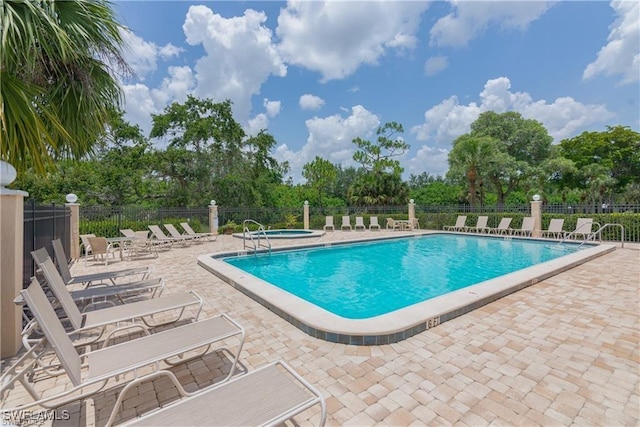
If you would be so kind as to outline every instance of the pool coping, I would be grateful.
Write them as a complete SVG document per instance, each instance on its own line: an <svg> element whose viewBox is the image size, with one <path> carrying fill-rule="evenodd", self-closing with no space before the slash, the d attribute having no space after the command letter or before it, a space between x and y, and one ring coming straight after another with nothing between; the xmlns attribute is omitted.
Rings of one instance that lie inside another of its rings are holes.
<svg viewBox="0 0 640 427"><path fill-rule="evenodd" d="M349 319L336 315L235 267L218 258L248 254L246 250L210 253L197 257L199 265L311 336L332 342L356 345L379 345L397 342L476 309L505 296L615 250L615 245L597 244L568 255L492 279L382 315L366 319ZM291 245L279 247L272 251L283 251L350 244L393 239L401 239L436 234L461 234L436 231L423 231L401 236L383 236L353 240ZM516 239L511 236L491 236L483 235L479 237ZM536 241L547 241L557 244L556 240L530 239ZM531 238L517 237L526 241Z"/></svg>
<svg viewBox="0 0 640 427"><path fill-rule="evenodd" d="M293 235L294 234L278 235L274 235L266 236L270 239L278 240L285 239L304 239L320 237L324 236L327 232L320 230L315 230L293 229L281 229L289 232L293 232L297 231L306 233L305 234ZM241 233L233 233L233 237L242 239L246 237ZM276 231L274 230L265 230L268 231ZM255 231L250 232L255 234Z"/></svg>

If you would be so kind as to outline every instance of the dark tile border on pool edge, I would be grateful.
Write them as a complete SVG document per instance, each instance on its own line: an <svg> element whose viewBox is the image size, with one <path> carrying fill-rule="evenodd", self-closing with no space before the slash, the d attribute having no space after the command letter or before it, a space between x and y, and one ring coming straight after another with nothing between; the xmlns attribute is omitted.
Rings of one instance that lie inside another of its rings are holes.
<svg viewBox="0 0 640 427"><path fill-rule="evenodd" d="M483 298L463 307L444 313L435 318L420 322L406 329L389 334L375 335L354 335L340 334L319 329L308 325L262 298L224 275L199 262L198 264L224 281L305 333L315 338L335 343L362 346L391 344L404 340L447 321L468 313L488 304L560 273L568 270L616 249L612 246L608 251L590 256L569 264L558 270L544 274L511 287L503 291ZM303 246L307 248L321 246L333 246L324 243ZM219 255L214 258L221 258L225 256L233 256L238 251ZM358 243L363 241L346 241L334 242L333 245L345 243ZM283 250L300 249L297 247L281 248ZM373 240L388 240L386 238Z"/></svg>

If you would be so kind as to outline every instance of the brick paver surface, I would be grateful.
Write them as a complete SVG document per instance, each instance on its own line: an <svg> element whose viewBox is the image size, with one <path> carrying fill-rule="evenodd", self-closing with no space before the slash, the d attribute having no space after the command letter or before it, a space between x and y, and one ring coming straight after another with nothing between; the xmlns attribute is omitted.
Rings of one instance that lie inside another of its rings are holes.
<svg viewBox="0 0 640 427"><path fill-rule="evenodd" d="M241 369L250 371L270 361L284 359L323 393L327 403L327 424L357 426L382 425L406 426L555 425L640 426L639 385L639 331L640 247L630 245L546 280L396 344L367 347L341 345L312 338L197 265L196 256L221 250L242 248L242 241L230 236L220 236L218 241L163 252L158 259L117 262L106 269L120 269L129 266L152 264L155 275L165 276L168 294L193 289L206 300L203 316L227 313L245 327L247 335L241 358ZM213 383L228 372L230 352L237 342L230 340L221 351L214 351L187 363L171 368L186 388L193 391ZM71 419L52 424L78 426L105 425L119 390L118 386L62 408ZM120 413L121 419L127 419L178 398L168 381L157 380L143 385L128 393ZM296 417L293 424L308 425L319 421L319 409L313 408ZM327 241L372 235L377 232L336 232L319 239ZM78 262L71 271L75 274L105 270L103 266ZM2 403L5 407L29 397L17 386ZM68 385L66 377L42 381L37 386L51 389ZM273 245L284 245L292 242L272 240Z"/></svg>

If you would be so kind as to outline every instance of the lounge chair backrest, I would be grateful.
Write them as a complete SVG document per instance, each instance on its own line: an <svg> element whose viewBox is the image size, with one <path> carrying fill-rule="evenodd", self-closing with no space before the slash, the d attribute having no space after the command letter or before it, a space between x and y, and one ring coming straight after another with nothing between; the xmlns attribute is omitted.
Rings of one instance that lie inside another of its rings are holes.
<svg viewBox="0 0 640 427"><path fill-rule="evenodd" d="M580 233L584 233L586 234L591 233L592 229L593 219L591 218L578 218L577 221L575 232Z"/></svg>
<svg viewBox="0 0 640 427"><path fill-rule="evenodd" d="M60 362L74 385L77 386L81 384L81 361L79 356L47 298L37 279L33 278L31 283L28 288L21 291L23 297L30 309L42 331L56 354Z"/></svg>
<svg viewBox="0 0 640 427"><path fill-rule="evenodd" d="M526 231L533 231L534 225L534 218L532 217L524 217L523 220L521 228L521 230Z"/></svg>
<svg viewBox="0 0 640 427"><path fill-rule="evenodd" d="M48 258L42 263L39 266L43 273L50 288L69 319L74 329L80 329L82 326L82 320L83 316L78 308L61 277L50 258Z"/></svg>
<svg viewBox="0 0 640 427"><path fill-rule="evenodd" d="M374 216L370 217L370 227L373 226L379 226L378 222L378 218L377 216Z"/></svg>
<svg viewBox="0 0 640 427"><path fill-rule="evenodd" d="M184 222L180 223L180 224L187 234L192 235L198 234L191 228L191 227L188 223Z"/></svg>
<svg viewBox="0 0 640 427"><path fill-rule="evenodd" d="M563 231L564 219L551 219L550 222L549 226L547 231L550 232L554 233L561 232Z"/></svg>
<svg viewBox="0 0 640 427"><path fill-rule="evenodd" d="M71 273L69 269L69 262L68 260L60 239L56 239L52 241L54 253L58 270L65 284L69 283L72 279Z"/></svg>
<svg viewBox="0 0 640 427"><path fill-rule="evenodd" d="M497 228L497 229L504 230L508 229L512 220L512 218L502 218Z"/></svg>
<svg viewBox="0 0 640 427"><path fill-rule="evenodd" d="M167 237L162 230L156 225L148 225L148 227L156 238L159 239L168 239L168 235Z"/></svg>
<svg viewBox="0 0 640 427"><path fill-rule="evenodd" d="M466 215L459 215L457 218L455 225L455 227L464 227L466 223L467 217Z"/></svg>
<svg viewBox="0 0 640 427"><path fill-rule="evenodd" d="M393 218L389 217L387 219L386 217L387 227L391 227L395 226L395 220Z"/></svg>
<svg viewBox="0 0 640 427"><path fill-rule="evenodd" d="M182 237L181 233L177 230L173 224L164 224L164 226L168 231L171 235L173 237Z"/></svg>
<svg viewBox="0 0 640 427"><path fill-rule="evenodd" d="M46 248L43 247L31 252L31 254L34 260L38 266L50 257L46 249Z"/></svg>
<svg viewBox="0 0 640 427"><path fill-rule="evenodd" d="M347 214L347 216L342 216L342 225L345 226L350 226L350 218Z"/></svg>
<svg viewBox="0 0 640 427"><path fill-rule="evenodd" d="M356 216L355 219L355 224L356 226L360 226L364 227L365 226L364 224L363 217Z"/></svg>
<svg viewBox="0 0 640 427"><path fill-rule="evenodd" d="M488 227L487 226L488 220L488 216L479 216L477 220L476 228L480 229Z"/></svg>
<svg viewBox="0 0 640 427"><path fill-rule="evenodd" d="M325 223L326 226L332 226L334 225L333 216L326 216Z"/></svg>
<svg viewBox="0 0 640 427"><path fill-rule="evenodd" d="M120 233L121 232L123 236L128 237L134 237L136 232L134 230L130 229L120 229Z"/></svg>
<svg viewBox="0 0 640 427"><path fill-rule="evenodd" d="M135 231L133 236L130 236L138 239L148 239L149 232L147 231Z"/></svg>

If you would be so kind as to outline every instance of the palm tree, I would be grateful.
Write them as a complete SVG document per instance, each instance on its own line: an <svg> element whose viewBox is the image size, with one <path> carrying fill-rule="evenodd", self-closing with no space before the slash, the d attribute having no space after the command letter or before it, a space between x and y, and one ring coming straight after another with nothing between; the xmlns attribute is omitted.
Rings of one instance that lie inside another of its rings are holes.
<svg viewBox="0 0 640 427"><path fill-rule="evenodd" d="M121 31L126 29L117 22L108 2L103 0L64 1L58 0L5 0L0 3L1 46L0 51L0 80L2 84L0 95L0 159L10 162L21 172L32 166L34 171L43 172L55 159L63 157L80 158L90 152L108 120L110 110L121 106L122 93L113 72L129 73L129 68L124 61L120 50L123 44Z"/></svg>
<svg viewBox="0 0 640 427"><path fill-rule="evenodd" d="M481 174L482 167L489 161L493 151L494 141L491 137L476 137L469 134L464 134L457 138L453 143L453 147L449 154L449 159L450 168L449 175L453 177L454 174L463 174L468 187L469 203L472 210L476 205L476 185L482 179Z"/></svg>

